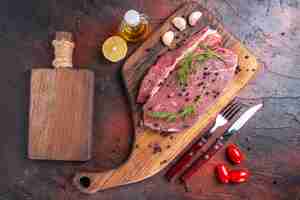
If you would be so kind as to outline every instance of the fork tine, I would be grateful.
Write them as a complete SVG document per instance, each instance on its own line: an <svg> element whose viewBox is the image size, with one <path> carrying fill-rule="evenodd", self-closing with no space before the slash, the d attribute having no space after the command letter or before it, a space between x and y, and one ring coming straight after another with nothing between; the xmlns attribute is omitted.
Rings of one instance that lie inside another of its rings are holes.
<svg viewBox="0 0 300 200"><path fill-rule="evenodd" d="M234 99L233 101L228 104L221 112L221 114L224 116L229 110L230 112L230 110L236 103Z"/></svg>
<svg viewBox="0 0 300 200"><path fill-rule="evenodd" d="M229 120L233 119L233 118L242 108L243 107L242 104L239 104L236 109L231 112L226 118Z"/></svg>
<svg viewBox="0 0 300 200"><path fill-rule="evenodd" d="M240 103L236 102L230 106L226 111L227 112L222 113L222 114L225 119L227 115L228 116L239 104Z"/></svg>
<svg viewBox="0 0 300 200"><path fill-rule="evenodd" d="M230 107L230 110L229 108L227 112L223 114L223 117L227 118L227 117L231 115L231 113L235 111L241 104L240 102L236 102L233 106Z"/></svg>

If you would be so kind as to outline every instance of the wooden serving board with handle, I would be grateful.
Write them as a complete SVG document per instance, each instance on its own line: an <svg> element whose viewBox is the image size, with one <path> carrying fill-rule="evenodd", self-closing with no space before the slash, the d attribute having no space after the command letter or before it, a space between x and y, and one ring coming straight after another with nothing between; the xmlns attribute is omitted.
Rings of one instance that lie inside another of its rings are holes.
<svg viewBox="0 0 300 200"><path fill-rule="evenodd" d="M54 48L54 59L53 63L54 69L44 68L36 69L32 70L31 77L30 105L28 147L28 155L29 159L48 160L81 161L88 161L91 157L92 130L93 112L94 84L94 73L89 70L73 68L72 60L73 48L75 47L71 32L57 32L56 37L52 44Z"/></svg>
<svg viewBox="0 0 300 200"><path fill-rule="evenodd" d="M156 174L166 167L171 161L191 143L208 124L237 94L255 74L259 67L255 57L245 48L241 42L224 29L222 25L206 10L197 3L191 2L182 6L171 16L166 21L162 26L147 39L135 53L129 57L122 69L122 73L130 101L135 125L135 140L133 146L133 150L128 160L118 168L102 172L80 172L75 175L74 179L74 183L83 193L93 193L102 190L141 181ZM191 35L208 25L217 30L223 37L223 46L232 50L239 55L239 67L241 70L234 78L230 84L225 88L225 92L218 99L214 105L208 108L206 114L202 116L194 126L183 132L169 135L166 136L139 126L141 118L142 105L136 104L136 98L141 81L149 68L156 61L158 56L169 50L161 42L161 38L162 34L169 30L176 31L175 43L178 44ZM198 24L194 27L188 27L184 32L178 32L173 26L171 22L175 16L182 16L186 18L195 10L200 10L203 14Z"/></svg>

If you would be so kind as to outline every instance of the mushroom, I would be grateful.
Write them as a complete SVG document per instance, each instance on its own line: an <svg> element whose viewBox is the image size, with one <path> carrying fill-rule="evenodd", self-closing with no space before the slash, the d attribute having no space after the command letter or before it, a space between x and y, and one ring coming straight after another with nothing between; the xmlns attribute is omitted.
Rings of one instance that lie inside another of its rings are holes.
<svg viewBox="0 0 300 200"><path fill-rule="evenodd" d="M192 12L190 15L188 21L189 19L189 23L191 26L195 26L200 18L201 18L202 14L200 11L194 11L196 12Z"/></svg>
<svg viewBox="0 0 300 200"><path fill-rule="evenodd" d="M186 27L186 23L187 23L185 19L182 17L175 17L172 21L172 22L176 28L180 30L181 31L183 31Z"/></svg>
<svg viewBox="0 0 300 200"><path fill-rule="evenodd" d="M174 33L173 31L167 31L162 37L162 42L167 46L171 46L171 44L174 39L175 34Z"/></svg>

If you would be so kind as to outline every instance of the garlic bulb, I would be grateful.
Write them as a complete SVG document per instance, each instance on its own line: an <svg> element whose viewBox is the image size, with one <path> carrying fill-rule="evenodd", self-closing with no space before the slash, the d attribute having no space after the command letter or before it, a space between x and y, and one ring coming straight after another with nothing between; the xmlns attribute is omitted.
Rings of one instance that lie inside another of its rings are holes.
<svg viewBox="0 0 300 200"><path fill-rule="evenodd" d="M202 14L200 11L194 11L196 12L192 12L189 17L189 23L191 26L195 26L200 18L201 18Z"/></svg>
<svg viewBox="0 0 300 200"><path fill-rule="evenodd" d="M175 17L172 21L172 22L176 28L180 30L181 31L183 31L186 27L186 23L187 23L185 19L181 17Z"/></svg>
<svg viewBox="0 0 300 200"><path fill-rule="evenodd" d="M173 31L169 31L165 33L164 34L162 37L162 42L167 46L171 46L171 44L174 39L175 34L174 33Z"/></svg>

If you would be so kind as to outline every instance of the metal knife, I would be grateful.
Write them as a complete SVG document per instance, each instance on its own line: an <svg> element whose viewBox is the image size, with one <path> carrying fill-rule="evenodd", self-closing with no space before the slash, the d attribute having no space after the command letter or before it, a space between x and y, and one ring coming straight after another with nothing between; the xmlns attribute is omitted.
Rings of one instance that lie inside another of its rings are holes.
<svg viewBox="0 0 300 200"><path fill-rule="evenodd" d="M258 104L250 108L240 116L238 120L233 123L232 125L223 135L216 139L216 142L198 159L192 163L191 167L187 169L181 177L180 179L184 182L185 182L190 178L199 170L201 166L211 159L213 155L215 155L222 146L228 141L231 136L238 132L239 129L242 128L249 119L254 116L255 113L262 108L263 104Z"/></svg>

